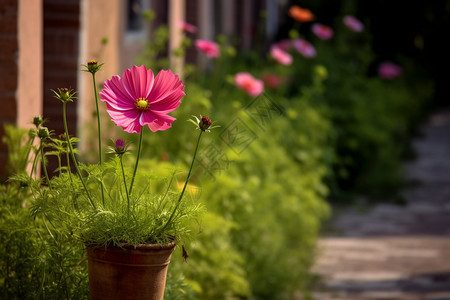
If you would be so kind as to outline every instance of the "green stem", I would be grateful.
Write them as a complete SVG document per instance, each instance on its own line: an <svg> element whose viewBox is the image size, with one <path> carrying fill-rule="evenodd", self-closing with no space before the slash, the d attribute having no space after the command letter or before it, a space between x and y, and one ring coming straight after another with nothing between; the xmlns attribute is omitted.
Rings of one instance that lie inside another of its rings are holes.
<svg viewBox="0 0 450 300"><path fill-rule="evenodd" d="M37 154L39 154L41 150L40 146L39 148L35 154L32 167L30 174L30 178L32 178L34 173L35 173L36 168L37 164L37 162L39 155Z"/></svg>
<svg viewBox="0 0 450 300"><path fill-rule="evenodd" d="M127 211L129 217L130 209L130 202L129 195L127 187L126 179L123 164L122 155L119 155L119 157L122 173L124 184L127 200L127 206L128 210Z"/></svg>
<svg viewBox="0 0 450 300"><path fill-rule="evenodd" d="M35 137L33 136L34 137L30 137L28 141L29 149L28 147L27 152L25 156L25 162L28 167L29 161L29 159L31 151L33 147Z"/></svg>
<svg viewBox="0 0 450 300"><path fill-rule="evenodd" d="M78 162L76 158L71 144L67 125L66 112L66 102L63 102L63 120L64 128L68 145L71 156L78 175L86 192L86 194L90 202L94 209L96 209L96 207L91 197L84 180L79 167ZM70 169L70 162L68 162L69 167Z"/></svg>
<svg viewBox="0 0 450 300"><path fill-rule="evenodd" d="M177 203L173 211L168 220L164 226L162 230L163 230L166 228L173 218L180 204L187 186L189 180L191 176L191 174L195 160L197 153L200 141L203 131L201 130L199 135L193 157L188 174L186 180L179 198Z"/></svg>
<svg viewBox="0 0 450 300"><path fill-rule="evenodd" d="M144 128L142 127L141 126L141 131L139 139L137 156L135 165L131 182L130 186L129 195L133 194L132 193L132 190L136 174L139 162L140 155L141 151L141 148L143 137Z"/></svg>
<svg viewBox="0 0 450 300"><path fill-rule="evenodd" d="M102 165L102 152L101 133L101 129L100 114L98 100L98 95L97 90L95 77L95 73L93 71L92 76L93 82L94 92L96 107L97 116L98 136L98 143L99 161L101 167ZM101 182L101 187L102 201L103 207L105 204L104 189L104 185L102 180Z"/></svg>
<svg viewBox="0 0 450 300"><path fill-rule="evenodd" d="M58 153L57 157L58 163L58 174L60 177L61 173L61 170L62 166L60 154Z"/></svg>
<svg viewBox="0 0 450 300"><path fill-rule="evenodd" d="M98 142L99 160L101 166L102 164L102 151L101 136L101 132L100 115L98 101L98 95L97 90L95 77L95 73L92 73L93 84L94 88L94 92L96 107L97 116L98 136Z"/></svg>
<svg viewBox="0 0 450 300"><path fill-rule="evenodd" d="M66 149L66 155L67 167L67 171L72 185L73 187L73 183L72 174L70 167L70 164L69 149Z"/></svg>
<svg viewBox="0 0 450 300"><path fill-rule="evenodd" d="M51 187L51 186L45 162L44 149L43 145L43 141L41 140L40 146L41 150L41 157L42 165L44 173L47 183L50 189Z"/></svg>

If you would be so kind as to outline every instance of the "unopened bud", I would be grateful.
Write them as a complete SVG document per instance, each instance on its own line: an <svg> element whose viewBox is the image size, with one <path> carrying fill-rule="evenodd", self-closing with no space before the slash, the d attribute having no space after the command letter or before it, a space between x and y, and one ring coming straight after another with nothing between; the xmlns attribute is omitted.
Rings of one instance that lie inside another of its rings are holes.
<svg viewBox="0 0 450 300"><path fill-rule="evenodd" d="M199 128L203 131L209 130L208 129L211 125L212 124L211 120L207 117L206 116L202 116L200 121L199 122Z"/></svg>
<svg viewBox="0 0 450 300"><path fill-rule="evenodd" d="M115 143L115 147L114 149L117 154L121 155L125 153L126 151L126 145L123 139L117 139Z"/></svg>
<svg viewBox="0 0 450 300"><path fill-rule="evenodd" d="M91 73L94 74L98 71L99 71L101 67L104 64L98 64L98 61L94 60L91 60L86 63L88 64L83 66L87 69L82 71L86 71Z"/></svg>
<svg viewBox="0 0 450 300"><path fill-rule="evenodd" d="M45 139L50 137L50 133L47 127L43 127L38 130L38 137L41 139Z"/></svg>
<svg viewBox="0 0 450 300"><path fill-rule="evenodd" d="M64 88L58 88L57 91L53 90L52 90L54 94L54 97L65 103L66 102L71 101L75 98L76 91L75 93L72 89Z"/></svg>
<svg viewBox="0 0 450 300"><path fill-rule="evenodd" d="M37 128L42 124L44 123L44 118L43 120L42 116L38 115L39 116L35 116L33 119L33 123L36 127Z"/></svg>

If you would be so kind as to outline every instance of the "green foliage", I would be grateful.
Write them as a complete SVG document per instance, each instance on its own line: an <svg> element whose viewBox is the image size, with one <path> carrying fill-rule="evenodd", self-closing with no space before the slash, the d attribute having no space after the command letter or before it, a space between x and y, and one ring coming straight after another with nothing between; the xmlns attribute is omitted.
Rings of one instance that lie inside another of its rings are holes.
<svg viewBox="0 0 450 300"><path fill-rule="evenodd" d="M208 210L201 220L200 227L196 226L197 232L194 239L186 245L189 256L188 262L182 262L181 256L175 256L169 270L170 273L183 274L185 278L185 282L189 285L190 289L196 293L196 299L234 299L237 297L247 298L250 294L250 288L244 268L245 262L243 258L234 246L230 235L233 229L236 225L219 214Z"/></svg>
<svg viewBox="0 0 450 300"><path fill-rule="evenodd" d="M161 174L175 168L168 163L142 162L141 169L136 176L134 192L127 198L125 188L121 179L122 173L120 158L110 160L102 165L82 165L81 168L86 175L84 179L95 208L91 203L79 178L70 173L63 173L51 180L51 189L35 185L33 191L35 199L32 205L32 211L35 216L42 215L49 219L53 226L71 233L86 245L104 247L111 244L120 246L124 242L134 245L145 243L167 243L171 235L181 239L187 232L185 220L195 216L199 212L200 208L194 199L184 199L181 204L173 219L167 223L180 195L180 191L173 171L165 177ZM100 182L103 183L105 198L103 202ZM131 175L131 169L125 175L128 182Z"/></svg>
<svg viewBox="0 0 450 300"><path fill-rule="evenodd" d="M17 128L16 126L8 124L4 125L5 134L3 138L2 142L7 145L9 154L6 169L9 175L16 174L25 172L28 161L28 157L30 153L32 147L30 142L34 139L33 132L22 128Z"/></svg>
<svg viewBox="0 0 450 300"><path fill-rule="evenodd" d="M46 218L33 218L30 212L30 204L32 200L27 179L25 175L17 175L8 184L0 185L0 242L2 246L0 250L0 298L5 299L88 299L87 265L82 261L85 254L84 246L76 241L66 232L57 228L52 228ZM12 129L6 140L16 143L24 140L24 136L27 136L27 131L22 131L22 136ZM23 145L16 150L20 153L28 153L29 145ZM18 161L18 165L26 165L23 161ZM22 156L22 160L28 160L28 156Z"/></svg>
<svg viewBox="0 0 450 300"><path fill-rule="evenodd" d="M416 129L431 94L431 87L427 81L422 81L417 69L404 59L405 76L391 81L383 80L371 74L374 60L369 36L365 34L358 35L342 27L341 22L335 25L338 31L332 41L321 41L317 39L317 56L314 61L326 67L327 75L323 96L318 98L315 104L326 107L334 130L332 143L336 153L331 172L327 179L334 199L341 199L350 194L363 194L377 198L395 195L402 182L402 161L410 152L410 141ZM297 77L307 76L314 67L306 65L306 68L295 67ZM291 93L297 92L294 88Z"/></svg>

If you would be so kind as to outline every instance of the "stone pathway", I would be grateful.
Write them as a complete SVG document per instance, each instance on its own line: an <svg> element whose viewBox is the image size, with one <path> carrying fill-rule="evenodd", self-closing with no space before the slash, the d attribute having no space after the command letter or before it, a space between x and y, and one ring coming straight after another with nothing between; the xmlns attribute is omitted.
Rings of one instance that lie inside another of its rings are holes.
<svg viewBox="0 0 450 300"><path fill-rule="evenodd" d="M423 130L423 136L415 141L414 145L418 159L405 167L411 184L403 193L407 203L403 206L387 204L380 204L364 209L354 207L338 213L331 226L338 234L319 240L319 257L314 270L323 278L323 284L314 295L317 300L379 300L450 300L450 109L432 116Z"/></svg>

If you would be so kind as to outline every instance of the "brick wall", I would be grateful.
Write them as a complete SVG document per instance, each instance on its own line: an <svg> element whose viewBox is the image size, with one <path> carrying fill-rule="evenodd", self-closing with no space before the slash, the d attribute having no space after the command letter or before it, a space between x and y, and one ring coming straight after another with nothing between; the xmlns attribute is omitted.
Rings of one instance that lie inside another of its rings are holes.
<svg viewBox="0 0 450 300"><path fill-rule="evenodd" d="M61 102L54 98L51 90L64 87L77 89L77 78L80 68L78 60L79 49L80 5L80 0L44 0L44 61L43 65L44 73L43 88L44 100L44 116L49 119L47 125L50 129L55 130L55 134L59 134L64 132L61 114L62 108ZM76 103L69 103L67 106L67 115L70 134L76 134L77 123L77 110Z"/></svg>
<svg viewBox="0 0 450 300"><path fill-rule="evenodd" d="M64 127L62 121L62 103L53 97L52 89L54 90L65 87L77 90L78 84L78 77L81 67L78 60L79 54L80 10L80 4L81 0L43 0L44 13L43 20L44 28L43 37L44 41L43 76L43 103L44 107L43 111L44 117L48 119L47 127L58 135L64 132ZM71 135L77 135L77 102L67 103L67 118L69 133ZM56 160L49 160L49 167L50 171L56 167Z"/></svg>
<svg viewBox="0 0 450 300"><path fill-rule="evenodd" d="M5 167L7 158L7 146L1 140L4 135L3 125L6 123L16 123L17 110L15 93L17 88L18 68L17 62L18 40L17 34L18 0L1 0L2 4L0 7L0 101L1 105L0 114L0 180L4 180L6 175Z"/></svg>

